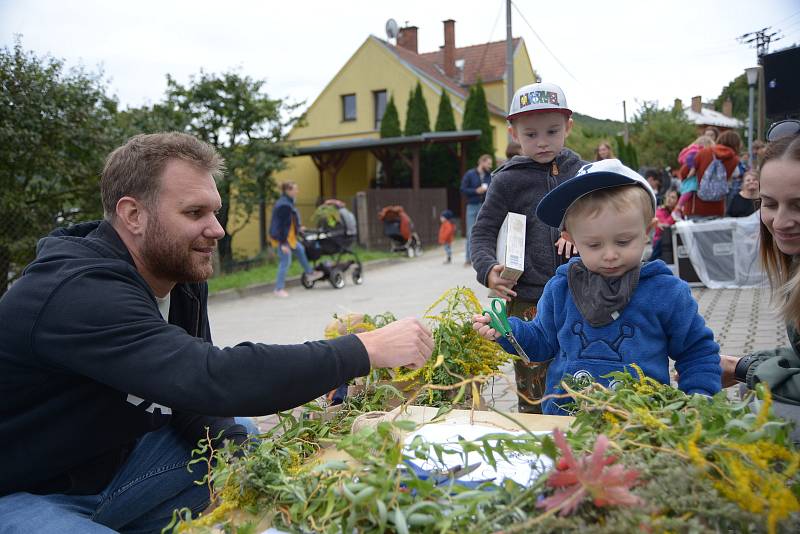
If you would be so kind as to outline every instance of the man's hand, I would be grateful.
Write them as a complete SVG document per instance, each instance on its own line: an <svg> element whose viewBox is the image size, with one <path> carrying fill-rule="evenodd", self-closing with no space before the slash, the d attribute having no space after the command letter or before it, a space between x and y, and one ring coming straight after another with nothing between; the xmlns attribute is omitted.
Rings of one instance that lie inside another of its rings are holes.
<svg viewBox="0 0 800 534"><path fill-rule="evenodd" d="M432 353L434 344L431 332L415 318L411 317L393 322L382 328L368 332L356 334L368 351L371 368L393 368L402 366L415 369L423 366Z"/></svg>
<svg viewBox="0 0 800 534"><path fill-rule="evenodd" d="M495 329L490 327L489 324L491 321L489 317L485 315L476 315L478 314L472 316L473 322L473 329L477 331L481 337L494 342L499 336L499 335Z"/></svg>
<svg viewBox="0 0 800 534"><path fill-rule="evenodd" d="M555 244L557 251L558 256L564 255L568 259L573 255L577 255L578 251L574 244L561 236Z"/></svg>
<svg viewBox="0 0 800 534"><path fill-rule="evenodd" d="M482 184L477 188L476 189L476 193L481 194L485 193L488 189L488 185L484 183L480 183Z"/></svg>
<svg viewBox="0 0 800 534"><path fill-rule="evenodd" d="M290 254L291 250L290 246L287 244L281 244L280 247L281 251L285 254Z"/></svg>
<svg viewBox="0 0 800 534"><path fill-rule="evenodd" d="M499 264L493 266L489 272L487 282L488 287L499 297L504 299L509 302L513 296L514 297L518 294L511 289L516 283L516 281L503 278L500 275L504 267L505 266Z"/></svg>
<svg viewBox="0 0 800 534"><path fill-rule="evenodd" d="M720 363L722 370L722 388L731 387L739 382L735 379L735 372L736 366L741 357L720 354Z"/></svg>

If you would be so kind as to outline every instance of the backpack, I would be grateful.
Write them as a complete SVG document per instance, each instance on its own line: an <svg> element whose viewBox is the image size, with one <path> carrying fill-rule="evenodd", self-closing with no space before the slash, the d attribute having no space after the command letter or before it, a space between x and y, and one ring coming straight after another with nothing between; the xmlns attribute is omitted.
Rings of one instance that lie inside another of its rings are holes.
<svg viewBox="0 0 800 534"><path fill-rule="evenodd" d="M727 172L721 160L712 155L712 161L705 171L699 183L697 195L701 200L708 202L719 201L726 197L729 190Z"/></svg>

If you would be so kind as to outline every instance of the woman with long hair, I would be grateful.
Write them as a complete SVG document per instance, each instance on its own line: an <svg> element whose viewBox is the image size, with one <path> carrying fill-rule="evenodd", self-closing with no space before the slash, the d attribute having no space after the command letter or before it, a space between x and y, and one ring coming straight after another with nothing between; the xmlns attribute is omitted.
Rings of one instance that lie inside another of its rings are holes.
<svg viewBox="0 0 800 534"><path fill-rule="evenodd" d="M598 161L606 159L612 159L616 157L609 143L604 141L599 144L595 150L595 161Z"/></svg>
<svg viewBox="0 0 800 534"><path fill-rule="evenodd" d="M769 280L774 301L780 305L780 313L786 323L790 347L758 352L741 358L722 354L723 387L731 386L737 381L745 383L752 390L758 382L766 383L771 389L773 397L779 403L785 403L779 415L800 421L800 135L782 138L770 143L765 152L760 174L760 258ZM800 427L793 436L795 440L800 439Z"/></svg>

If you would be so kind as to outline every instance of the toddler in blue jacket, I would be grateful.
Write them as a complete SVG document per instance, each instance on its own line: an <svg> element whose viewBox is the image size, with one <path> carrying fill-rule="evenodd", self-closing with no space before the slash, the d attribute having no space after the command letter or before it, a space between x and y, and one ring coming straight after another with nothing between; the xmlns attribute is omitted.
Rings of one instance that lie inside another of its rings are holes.
<svg viewBox="0 0 800 534"><path fill-rule="evenodd" d="M645 374L664 384L669 384L669 357L673 359L679 375L679 388L689 394L713 395L722 388L719 348L710 329L706 327L687 283L674 275L662 260L642 264L642 256L656 207L654 192L644 178L614 158L584 165L574 177L555 188L542 199L536 210L537 217L547 225L559 228L563 237L574 244L580 255L557 269L556 274L546 285L534 321L523 321L514 317L509 318L514 335L525 352L540 361L552 360L547 374L546 395L563 393L560 384L563 377L591 378L609 387L615 386L605 375L613 371L630 370L630 364L636 363ZM473 327L485 338L495 340L500 336L488 325L489 317L475 315ZM571 400L550 398L543 401L543 414L566 414L561 406ZM510 353L515 352L505 339L499 339L500 344Z"/></svg>

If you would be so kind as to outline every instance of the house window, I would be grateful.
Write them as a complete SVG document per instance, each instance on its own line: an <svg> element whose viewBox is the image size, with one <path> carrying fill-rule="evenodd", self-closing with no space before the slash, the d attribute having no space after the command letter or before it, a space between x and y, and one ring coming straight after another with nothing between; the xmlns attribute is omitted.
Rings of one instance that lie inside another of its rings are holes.
<svg viewBox="0 0 800 534"><path fill-rule="evenodd" d="M379 130L381 125L382 118L385 112L387 101L387 94L386 90L381 90L377 91L373 91L374 108L375 124L375 130Z"/></svg>
<svg viewBox="0 0 800 534"><path fill-rule="evenodd" d="M356 121L356 94L348 94L346 95L342 95L342 121Z"/></svg>

